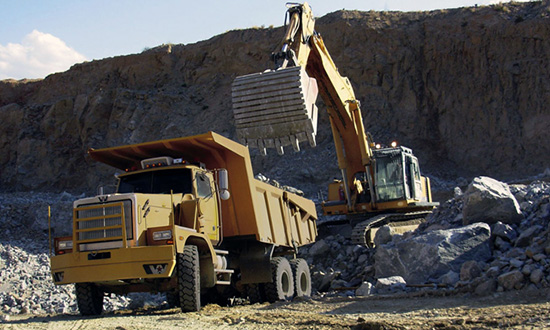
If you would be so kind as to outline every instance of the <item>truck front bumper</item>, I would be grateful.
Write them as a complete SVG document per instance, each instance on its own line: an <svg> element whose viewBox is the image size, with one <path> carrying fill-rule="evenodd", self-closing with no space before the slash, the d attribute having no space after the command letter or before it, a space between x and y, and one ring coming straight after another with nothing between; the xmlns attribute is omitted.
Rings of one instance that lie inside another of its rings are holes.
<svg viewBox="0 0 550 330"><path fill-rule="evenodd" d="M160 246L152 246L125 248L87 252L76 252L53 256L51 258L51 272L55 284L65 284L87 282L104 282L124 280L156 278L167 278L171 276L175 267L175 247L172 245L162 245Z"/></svg>

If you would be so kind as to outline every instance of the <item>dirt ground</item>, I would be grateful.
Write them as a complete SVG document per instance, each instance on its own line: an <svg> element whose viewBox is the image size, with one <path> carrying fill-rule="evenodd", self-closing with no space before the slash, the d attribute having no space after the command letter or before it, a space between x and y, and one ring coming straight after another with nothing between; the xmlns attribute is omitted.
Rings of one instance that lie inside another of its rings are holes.
<svg viewBox="0 0 550 330"><path fill-rule="evenodd" d="M229 307L221 307L217 305L206 305L197 313L182 313L176 309L147 309L136 311L117 311L97 317L84 317L76 315L31 316L27 315L12 316L0 324L0 329L113 329L121 330L140 329L302 329L415 329L550 329L550 291L516 291L498 294L488 297L456 296L442 296L417 294L345 298L347 297L316 297L299 301L270 304L240 305Z"/></svg>

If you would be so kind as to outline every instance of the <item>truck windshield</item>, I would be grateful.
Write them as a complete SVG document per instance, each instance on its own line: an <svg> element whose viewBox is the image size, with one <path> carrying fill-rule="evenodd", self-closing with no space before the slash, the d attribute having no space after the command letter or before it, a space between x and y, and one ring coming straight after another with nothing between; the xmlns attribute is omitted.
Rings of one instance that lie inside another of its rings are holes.
<svg viewBox="0 0 550 330"><path fill-rule="evenodd" d="M122 176L118 179L120 179L117 191L119 193L145 193L166 194L170 194L171 192L180 194L192 193L193 187L192 189L191 170L189 169L181 169L166 169L144 172Z"/></svg>
<svg viewBox="0 0 550 330"><path fill-rule="evenodd" d="M378 200L382 202L401 199L405 199L404 192L404 179L402 154L399 152L388 152L380 157L376 157L376 181L375 179L376 191Z"/></svg>

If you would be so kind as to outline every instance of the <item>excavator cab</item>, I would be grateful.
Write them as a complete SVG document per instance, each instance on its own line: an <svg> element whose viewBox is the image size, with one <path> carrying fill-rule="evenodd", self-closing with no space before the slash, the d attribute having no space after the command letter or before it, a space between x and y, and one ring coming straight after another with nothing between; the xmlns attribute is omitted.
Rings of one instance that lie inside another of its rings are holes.
<svg viewBox="0 0 550 330"><path fill-rule="evenodd" d="M417 186L416 181L420 182L420 173L418 169L418 162L417 158L413 156L410 149L402 147L390 148L377 150L373 152L376 166L375 175L375 184L377 199L378 202L385 202L401 200L415 199L416 196L421 197L421 192L416 191Z"/></svg>
<svg viewBox="0 0 550 330"><path fill-rule="evenodd" d="M364 210L374 211L379 210L394 209L426 205L431 199L430 195L428 179L421 176L418 160L413 154L411 149L399 145L399 147L377 149L373 150L374 173L373 177L374 195L374 204L368 185L368 177L366 172L356 173L353 183L350 187L351 213L360 212ZM335 214L345 214L350 212L347 208L348 203L346 199L345 186L341 180L336 180L329 185L327 200L323 204L324 213L328 215Z"/></svg>
<svg viewBox="0 0 550 330"><path fill-rule="evenodd" d="M408 206L416 206L431 201L431 193L429 190L429 182L427 178L421 176L418 160L413 154L411 149L401 146L400 147L379 149L373 151L375 167L374 183L377 203L394 202L400 201L407 202Z"/></svg>

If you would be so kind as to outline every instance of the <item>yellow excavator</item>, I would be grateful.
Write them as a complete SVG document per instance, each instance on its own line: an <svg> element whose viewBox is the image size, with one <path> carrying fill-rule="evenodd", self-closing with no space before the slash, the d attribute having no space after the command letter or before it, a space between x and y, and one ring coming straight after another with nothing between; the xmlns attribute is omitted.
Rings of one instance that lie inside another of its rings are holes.
<svg viewBox="0 0 550 330"><path fill-rule="evenodd" d="M232 86L233 111L238 138L246 145L258 148L265 156L266 148L275 147L279 154L284 154L284 146L292 146L295 151L300 151L300 142L308 142L314 148L316 144L317 116L316 98L319 93L327 108L339 166L343 178L328 185L328 199L321 204L324 215L347 215L353 228L351 238L354 243L373 248L376 229L388 223L398 233L416 228L438 204L432 201L429 178L421 176L418 160L413 154L411 149L393 144L389 147L382 147L374 142L369 134L365 132L359 102L348 79L340 75L319 33L314 30L315 21L309 4L289 4L285 19L286 31L282 43L272 55L276 69L237 77Z"/></svg>

